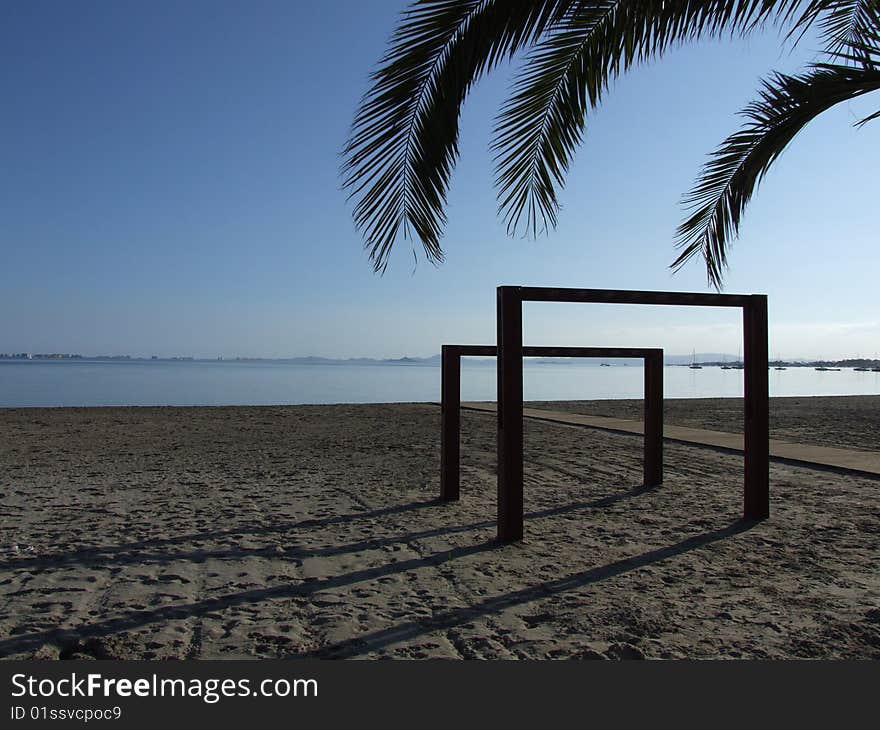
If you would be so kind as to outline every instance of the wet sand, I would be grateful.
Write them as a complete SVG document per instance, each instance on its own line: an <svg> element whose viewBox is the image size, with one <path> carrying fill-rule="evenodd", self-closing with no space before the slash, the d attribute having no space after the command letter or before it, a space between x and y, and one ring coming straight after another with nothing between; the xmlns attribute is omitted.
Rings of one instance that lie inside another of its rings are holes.
<svg viewBox="0 0 880 730"><path fill-rule="evenodd" d="M0 409L0 656L23 658L379 658L880 658L880 481L784 464L771 464L771 520L756 524L741 523L742 458L685 445L666 445L666 483L653 491L641 489L641 438L541 422L526 422L526 541L505 547L495 543L494 417L464 412L462 428L462 502L438 503L439 407L425 404L229 408ZM774 438L801 434L827 445L877 449L877 398L801 398L802 406L772 403ZM720 401L667 402L667 422L733 430L737 419L722 416L735 404ZM622 416L627 403L593 403L588 412ZM852 431L855 443L839 442Z"/></svg>

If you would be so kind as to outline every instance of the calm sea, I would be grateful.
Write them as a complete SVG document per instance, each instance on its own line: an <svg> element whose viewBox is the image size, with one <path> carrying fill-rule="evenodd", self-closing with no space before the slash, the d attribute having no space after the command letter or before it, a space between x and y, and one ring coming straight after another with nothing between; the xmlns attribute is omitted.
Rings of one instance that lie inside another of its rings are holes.
<svg viewBox="0 0 880 730"><path fill-rule="evenodd" d="M227 361L0 361L0 407L164 405L250 405L440 401L440 367L432 365L362 364L316 365L274 361L243 362ZM524 391L527 400L540 400L641 398L643 390L642 369L636 360L631 366L551 365L525 362ZM769 370L770 390L772 396L815 395L880 394L880 373L845 370L821 373L810 368L791 368L784 371ZM732 397L742 396L743 371L706 367L699 371L679 366L666 366L664 376L667 398ZM467 400L495 400L495 367L466 359L462 368L462 399Z"/></svg>

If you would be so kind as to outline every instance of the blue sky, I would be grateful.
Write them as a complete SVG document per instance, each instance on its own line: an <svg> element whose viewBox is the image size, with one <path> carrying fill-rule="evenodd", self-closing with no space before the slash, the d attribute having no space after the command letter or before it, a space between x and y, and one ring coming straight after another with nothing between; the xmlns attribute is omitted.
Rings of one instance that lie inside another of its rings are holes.
<svg viewBox="0 0 880 730"><path fill-rule="evenodd" d="M502 284L707 291L704 271L699 261L672 276L672 236L682 212L679 203L711 149L738 126L737 114L770 69L792 71L814 56L819 43L808 37L795 49L783 48L776 33L682 48L620 79L592 120L567 182L558 230L536 241L508 238L496 215L489 144L493 119L515 68L502 68L479 84L466 105L462 121L461 156L450 195L445 264L435 269L401 243L384 278L372 274L339 182L340 155L354 110L405 2L398 0L322 3L260 1L112 2L17 0L0 8L0 221L0 308L0 350L100 354L227 356L390 356L434 354L443 342L493 342L495 287ZM770 296L771 357L876 356L880 349L880 315L877 304L876 170L880 169L880 122L856 131L851 123L877 108L877 97L835 108L808 127L778 161L748 209L726 282L728 292L765 292ZM532 304L524 312L528 344L661 346L673 353L738 351L740 324L734 311Z"/></svg>

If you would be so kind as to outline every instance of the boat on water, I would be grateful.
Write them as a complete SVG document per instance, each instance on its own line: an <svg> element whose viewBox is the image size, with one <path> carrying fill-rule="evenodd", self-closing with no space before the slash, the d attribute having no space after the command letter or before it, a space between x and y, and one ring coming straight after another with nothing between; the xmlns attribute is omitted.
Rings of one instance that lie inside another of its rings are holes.
<svg viewBox="0 0 880 730"><path fill-rule="evenodd" d="M744 364L742 360L742 352L739 348L736 361L730 365L730 369L740 370L744 370Z"/></svg>
<svg viewBox="0 0 880 730"><path fill-rule="evenodd" d="M870 371L870 369L866 367L854 367L853 370L857 372L866 372Z"/></svg>
<svg viewBox="0 0 880 730"><path fill-rule="evenodd" d="M695 349L692 356L692 364L688 366L691 369L702 369L703 365L697 364L695 356Z"/></svg>
<svg viewBox="0 0 880 730"><path fill-rule="evenodd" d="M601 367L610 367L610 364L608 363L601 363Z"/></svg>
<svg viewBox="0 0 880 730"><path fill-rule="evenodd" d="M819 371L833 371L838 372L842 369L838 368L832 368L821 366L817 367L815 367L814 370Z"/></svg>

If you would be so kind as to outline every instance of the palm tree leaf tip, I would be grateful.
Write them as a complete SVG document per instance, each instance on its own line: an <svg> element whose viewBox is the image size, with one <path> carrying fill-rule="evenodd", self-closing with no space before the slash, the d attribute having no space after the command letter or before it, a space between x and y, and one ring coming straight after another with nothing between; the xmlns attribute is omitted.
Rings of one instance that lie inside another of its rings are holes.
<svg viewBox="0 0 880 730"><path fill-rule="evenodd" d="M671 266L677 270L694 255L701 254L705 260L710 284L720 289L730 241L738 235L743 211L769 168L793 139L811 120L834 105L880 89L880 70L870 65L859 68L847 65L815 63L806 74L794 76L776 73L763 82L759 98L741 112L749 120L743 128L729 137L714 152L693 189L683 200L683 206L692 213L679 227L676 233L677 246L683 249Z"/></svg>

